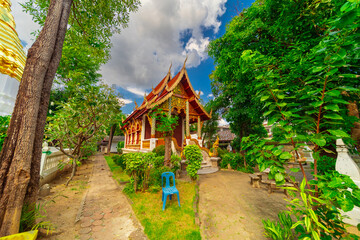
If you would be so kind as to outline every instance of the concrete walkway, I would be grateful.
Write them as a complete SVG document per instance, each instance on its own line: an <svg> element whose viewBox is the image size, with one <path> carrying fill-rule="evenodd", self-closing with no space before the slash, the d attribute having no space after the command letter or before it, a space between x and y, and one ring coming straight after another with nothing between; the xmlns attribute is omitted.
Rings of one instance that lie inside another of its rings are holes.
<svg viewBox="0 0 360 240"><path fill-rule="evenodd" d="M263 235L263 226L261 220L269 218L273 220L277 219L277 213L281 210L285 210L286 203L284 200L286 197L283 192L277 191L269 195L266 188L252 188L250 182L248 174L235 171L222 170L213 174L203 175L200 176L199 199L199 213L201 224L201 234L203 239L228 239L257 240L266 239Z"/></svg>
<svg viewBox="0 0 360 240"><path fill-rule="evenodd" d="M110 170L102 154L99 153L94 156L94 166L93 173L90 179L90 186L84 198L82 207L79 213L79 220L77 224L80 224L78 235L81 240L98 239L104 240L133 239L147 239L139 222L136 218L128 201L112 177Z"/></svg>

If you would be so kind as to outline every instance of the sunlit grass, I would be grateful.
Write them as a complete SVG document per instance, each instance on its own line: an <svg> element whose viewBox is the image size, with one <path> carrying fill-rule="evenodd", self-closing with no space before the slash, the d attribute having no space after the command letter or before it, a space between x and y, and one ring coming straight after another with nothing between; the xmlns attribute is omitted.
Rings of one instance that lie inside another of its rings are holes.
<svg viewBox="0 0 360 240"><path fill-rule="evenodd" d="M181 207L178 206L177 197L175 194L171 200L167 199L165 211L162 210L161 190L157 193L143 192L128 194L128 196L133 202L132 207L137 217L143 226L149 239L157 240L166 239L176 239L197 240L201 239L199 227L195 223L195 216L193 208L193 204L195 197L195 192L196 184L192 182L185 182L180 180L175 182L180 194L180 201ZM112 161L110 157L105 157L114 175L114 178L118 180L119 175L115 174L118 170L117 166Z"/></svg>
<svg viewBox="0 0 360 240"><path fill-rule="evenodd" d="M125 182L130 180L130 178L121 168L121 167L115 164L112 159L111 156L105 156L105 158L109 166L109 167L113 174L113 178L118 181L121 182Z"/></svg>

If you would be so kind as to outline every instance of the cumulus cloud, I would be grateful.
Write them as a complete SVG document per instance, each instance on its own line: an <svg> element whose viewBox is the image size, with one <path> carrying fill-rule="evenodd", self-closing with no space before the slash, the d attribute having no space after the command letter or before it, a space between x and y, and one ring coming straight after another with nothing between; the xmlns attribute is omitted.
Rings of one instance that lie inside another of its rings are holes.
<svg viewBox="0 0 360 240"><path fill-rule="evenodd" d="M205 95L204 94L201 90L197 90L196 93L201 96Z"/></svg>
<svg viewBox="0 0 360 240"><path fill-rule="evenodd" d="M102 74L105 82L109 84L116 84L130 91L135 88L143 93L145 89L149 89L153 85L155 86L167 73L170 65L172 62L172 74L176 73L182 66L187 55L188 59L186 64L187 68L196 67L203 61L208 58L206 51L210 38L204 35L204 29L211 30L215 33L218 31L221 24L218 17L225 13L225 4L227 0L153 0L144 0L138 12L131 14L128 28L124 29L120 35L114 36L112 40L113 45L111 52L112 58L109 63L102 67Z"/></svg>
<svg viewBox="0 0 360 240"><path fill-rule="evenodd" d="M207 98L210 98L215 96L211 93L207 95Z"/></svg>
<svg viewBox="0 0 360 240"><path fill-rule="evenodd" d="M118 101L123 104L126 105L132 103L133 101L129 99L119 98Z"/></svg>
<svg viewBox="0 0 360 240"><path fill-rule="evenodd" d="M126 90L136 95L143 96L144 96L145 91L138 88L132 87L128 87L124 89L126 89Z"/></svg>

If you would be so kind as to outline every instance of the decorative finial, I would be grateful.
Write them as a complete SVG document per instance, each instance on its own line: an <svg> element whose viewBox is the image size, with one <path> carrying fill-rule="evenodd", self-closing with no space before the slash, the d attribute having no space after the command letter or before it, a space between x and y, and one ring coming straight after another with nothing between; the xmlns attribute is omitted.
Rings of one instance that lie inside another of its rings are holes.
<svg viewBox="0 0 360 240"><path fill-rule="evenodd" d="M188 58L188 55L186 55L185 61L184 62L183 67L184 69Z"/></svg>
<svg viewBox="0 0 360 240"><path fill-rule="evenodd" d="M171 64L169 68L168 73L169 75L171 73L172 61Z"/></svg>
<svg viewBox="0 0 360 240"><path fill-rule="evenodd" d="M212 117L212 110L213 112L212 108L210 112L210 117Z"/></svg>
<svg viewBox="0 0 360 240"><path fill-rule="evenodd" d="M154 88L153 87L153 83L152 85L152 91L155 92Z"/></svg>
<svg viewBox="0 0 360 240"><path fill-rule="evenodd" d="M137 104L136 100L134 100L135 108L136 110L138 108L138 104Z"/></svg>

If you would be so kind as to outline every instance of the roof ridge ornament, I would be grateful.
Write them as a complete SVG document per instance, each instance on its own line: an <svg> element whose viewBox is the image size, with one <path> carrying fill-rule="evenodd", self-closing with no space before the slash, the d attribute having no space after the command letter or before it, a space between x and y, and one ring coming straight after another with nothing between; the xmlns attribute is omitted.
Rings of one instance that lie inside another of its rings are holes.
<svg viewBox="0 0 360 240"><path fill-rule="evenodd" d="M171 63L168 71L168 75L171 75L172 61Z"/></svg>
<svg viewBox="0 0 360 240"><path fill-rule="evenodd" d="M138 109L138 105L135 99L134 102L136 111Z"/></svg>
<svg viewBox="0 0 360 240"><path fill-rule="evenodd" d="M184 61L183 68L184 70L186 68L186 64L188 57L188 55L186 55L186 57Z"/></svg>

